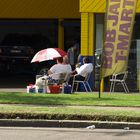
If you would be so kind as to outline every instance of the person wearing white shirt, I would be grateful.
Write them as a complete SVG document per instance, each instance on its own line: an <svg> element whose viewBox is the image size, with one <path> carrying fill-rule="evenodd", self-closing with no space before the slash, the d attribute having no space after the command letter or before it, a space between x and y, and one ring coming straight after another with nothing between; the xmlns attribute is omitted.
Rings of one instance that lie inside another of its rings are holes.
<svg viewBox="0 0 140 140"><path fill-rule="evenodd" d="M94 64L90 63L90 61L88 57L83 57L83 66L82 64L79 68L78 66L73 73L75 74L70 78L69 83L70 84L72 85L73 80L73 76L75 76L75 80L80 80L78 81L82 80L83 81L88 73L91 73L93 70L93 65Z"/></svg>
<svg viewBox="0 0 140 140"><path fill-rule="evenodd" d="M55 79L53 80L58 80L61 73L70 73L72 70L70 65L69 64L65 64L65 62L63 62L64 58L60 57L61 58L57 58L57 64L53 65L48 71L48 75L43 76L37 79L36 80L36 86L43 86L44 84L44 80L48 78Z"/></svg>
<svg viewBox="0 0 140 140"><path fill-rule="evenodd" d="M57 60L57 64L56 64L50 68L50 71L49 69L48 74L51 75L52 73L52 76L54 76L51 78L56 79L60 78L58 77L59 75L58 74L61 73L71 73L72 71L71 65L68 63L68 60L67 55L65 56L64 57L60 59L59 57ZM55 74L57 75L53 75L54 74Z"/></svg>
<svg viewBox="0 0 140 140"><path fill-rule="evenodd" d="M70 64L69 63L68 56L66 54L63 58L63 64L65 68L66 72L67 73L71 73L72 72L72 68Z"/></svg>
<svg viewBox="0 0 140 140"><path fill-rule="evenodd" d="M89 73L93 71L93 65L90 63L87 63L83 64L80 68L76 68L77 74L82 76L85 77L86 77L87 73Z"/></svg>

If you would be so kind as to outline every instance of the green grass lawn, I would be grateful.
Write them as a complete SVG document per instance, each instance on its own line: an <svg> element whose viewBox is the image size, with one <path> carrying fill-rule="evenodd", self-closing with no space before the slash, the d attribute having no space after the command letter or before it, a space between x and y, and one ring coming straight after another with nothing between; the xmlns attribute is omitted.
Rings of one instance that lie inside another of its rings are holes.
<svg viewBox="0 0 140 140"><path fill-rule="evenodd" d="M84 93L66 94L42 94L24 93L18 93L12 92L14 93L4 92L0 92L0 103L4 103L13 104L13 103L18 104L34 104L53 105L93 105L112 106L139 106L140 108L140 94L130 94L108 93L103 93L101 94L101 98L98 97L98 93Z"/></svg>
<svg viewBox="0 0 140 140"><path fill-rule="evenodd" d="M64 94L40 94L28 93L4 92L0 92L0 118L15 118L18 116L21 118L29 118L62 119L77 119L100 120L121 121L133 121L140 122L140 110L126 110L128 109L117 110L113 109L113 108L105 110L103 108L99 107L92 107L95 106L122 106L136 107L140 107L140 94L136 94L112 93L103 93L101 94L101 98L98 97L98 93L86 93ZM88 107L83 107L86 106Z"/></svg>

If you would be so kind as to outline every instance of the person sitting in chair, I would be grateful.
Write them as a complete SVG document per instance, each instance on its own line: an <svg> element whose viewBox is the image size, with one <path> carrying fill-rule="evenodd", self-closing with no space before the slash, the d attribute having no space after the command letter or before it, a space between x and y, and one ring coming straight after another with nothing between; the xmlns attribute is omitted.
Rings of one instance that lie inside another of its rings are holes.
<svg viewBox="0 0 140 140"><path fill-rule="evenodd" d="M72 72L72 76L70 77L69 84L73 85L72 84L74 75L75 76L75 80L77 80L82 81L86 79L84 78L88 75L87 74L92 72L93 70L93 65L94 64L90 63L90 61L88 57L83 57L83 65L82 65L79 67L78 67Z"/></svg>
<svg viewBox="0 0 140 140"><path fill-rule="evenodd" d="M42 76L37 79L36 78L36 82L35 85L41 87L43 87L45 83L44 84L45 80L49 79L47 80L52 79L56 81L59 80L60 74L63 73L67 73L71 72L71 67L65 65L63 61L64 59L62 57L58 57L60 58L57 58L57 64L53 65L48 71L48 75Z"/></svg>
<svg viewBox="0 0 140 140"><path fill-rule="evenodd" d="M66 54L63 58L63 64L67 72L67 73L71 73L72 72L72 68L70 64L69 63L68 56Z"/></svg>

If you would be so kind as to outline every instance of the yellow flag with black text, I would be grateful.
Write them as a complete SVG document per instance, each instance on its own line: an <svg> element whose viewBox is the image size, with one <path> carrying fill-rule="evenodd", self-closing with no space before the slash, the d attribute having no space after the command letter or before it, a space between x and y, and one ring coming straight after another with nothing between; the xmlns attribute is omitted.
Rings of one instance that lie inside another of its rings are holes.
<svg viewBox="0 0 140 140"><path fill-rule="evenodd" d="M106 77L115 73L118 73L126 70L127 68L128 61L129 51L131 40L135 15L136 4L137 0L107 0L107 5L106 22L106 26L104 42L102 57L101 77L101 78Z"/></svg>

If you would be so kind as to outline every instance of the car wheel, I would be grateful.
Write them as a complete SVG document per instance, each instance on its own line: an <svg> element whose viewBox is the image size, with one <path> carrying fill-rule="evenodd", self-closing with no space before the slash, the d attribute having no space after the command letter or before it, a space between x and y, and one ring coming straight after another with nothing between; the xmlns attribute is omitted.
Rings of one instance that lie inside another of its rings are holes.
<svg viewBox="0 0 140 140"><path fill-rule="evenodd" d="M43 67L38 70L38 75L46 75L48 72L48 68L47 67Z"/></svg>

